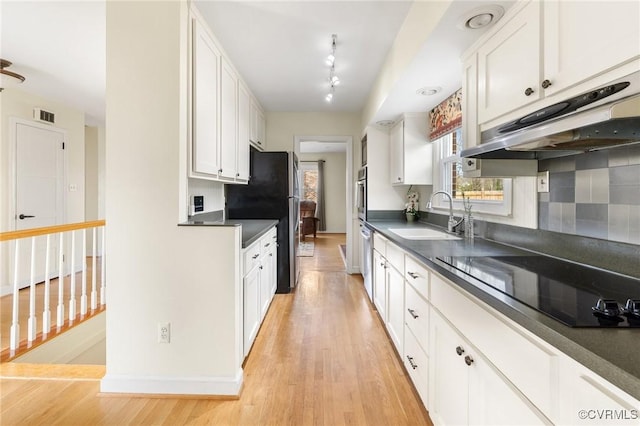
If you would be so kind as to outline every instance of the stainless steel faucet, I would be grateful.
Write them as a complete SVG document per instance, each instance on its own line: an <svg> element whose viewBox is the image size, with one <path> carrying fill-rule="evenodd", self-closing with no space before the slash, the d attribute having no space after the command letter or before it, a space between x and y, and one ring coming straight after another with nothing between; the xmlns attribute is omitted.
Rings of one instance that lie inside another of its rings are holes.
<svg viewBox="0 0 640 426"><path fill-rule="evenodd" d="M453 200L451 195L445 191L437 191L432 194L426 207L428 211L432 210L432 201L434 197L438 194L442 194L448 197L449 205L449 209L448 230L450 232L454 232L455 228L463 221L463 216L458 220L455 219L453 213Z"/></svg>

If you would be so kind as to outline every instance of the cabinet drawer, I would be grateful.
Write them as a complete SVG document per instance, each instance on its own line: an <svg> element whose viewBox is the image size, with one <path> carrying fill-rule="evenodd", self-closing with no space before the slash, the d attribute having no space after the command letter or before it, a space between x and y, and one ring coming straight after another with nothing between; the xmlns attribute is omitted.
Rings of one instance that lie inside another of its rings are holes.
<svg viewBox="0 0 640 426"><path fill-rule="evenodd" d="M409 256L405 256L405 279L421 296L428 300L429 300L429 271L425 267Z"/></svg>
<svg viewBox="0 0 640 426"><path fill-rule="evenodd" d="M515 324L480 301L475 300L455 288L455 284L451 284L435 273L431 273L431 305L438 310L476 347L535 405L549 417L553 418L555 403L559 399L557 378L559 358L553 348L523 330L519 330Z"/></svg>
<svg viewBox="0 0 640 426"><path fill-rule="evenodd" d="M259 242L253 244L249 247L244 250L243 261L244 273L245 275L253 269L257 265L258 265L261 252L261 246Z"/></svg>
<svg viewBox="0 0 640 426"><path fill-rule="evenodd" d="M390 264L398 270L402 274L404 274L404 251L394 244L390 243L387 243L386 248L386 257Z"/></svg>
<svg viewBox="0 0 640 426"><path fill-rule="evenodd" d="M269 233L268 233L260 239L260 247L261 253L260 251L261 256L264 256L271 251L271 250L276 243L276 239L273 238L275 233L270 231Z"/></svg>
<svg viewBox="0 0 640 426"><path fill-rule="evenodd" d="M373 236L373 247L381 254L385 257L386 257L386 249L387 239L383 237L378 233L374 233Z"/></svg>
<svg viewBox="0 0 640 426"><path fill-rule="evenodd" d="M412 286L408 285L405 288L405 322L416 338L418 343L424 351L428 353L429 308L428 302L418 294L418 293Z"/></svg>
<svg viewBox="0 0 640 426"><path fill-rule="evenodd" d="M405 332L405 343L404 364L415 387L418 392L425 407L428 407L428 365L429 359L418 343L416 337L412 334L411 330L406 327Z"/></svg>

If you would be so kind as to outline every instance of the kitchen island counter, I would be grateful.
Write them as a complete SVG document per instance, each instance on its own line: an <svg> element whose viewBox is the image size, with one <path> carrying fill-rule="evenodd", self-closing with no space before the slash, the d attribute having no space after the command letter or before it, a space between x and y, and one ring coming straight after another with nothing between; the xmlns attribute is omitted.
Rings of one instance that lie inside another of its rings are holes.
<svg viewBox="0 0 640 426"><path fill-rule="evenodd" d="M483 257L506 256L527 256L541 254L479 238L452 240L411 240L402 238L389 230L400 228L424 228L441 229L422 222L412 223L389 220L371 220L366 222L366 226L383 236L450 281L548 343L593 371L634 397L640 400L640 363L637 358L640 351L640 328L590 328L570 327L508 296L483 282L470 278L463 273L435 258L443 256L460 256Z"/></svg>

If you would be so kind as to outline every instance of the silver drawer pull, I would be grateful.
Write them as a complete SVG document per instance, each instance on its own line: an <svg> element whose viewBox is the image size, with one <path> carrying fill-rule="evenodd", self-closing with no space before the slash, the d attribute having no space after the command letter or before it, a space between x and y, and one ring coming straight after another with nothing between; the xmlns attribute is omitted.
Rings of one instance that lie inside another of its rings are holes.
<svg viewBox="0 0 640 426"><path fill-rule="evenodd" d="M415 312L415 310L411 309L407 309L408 311L414 319L417 319L419 317Z"/></svg>
<svg viewBox="0 0 640 426"><path fill-rule="evenodd" d="M259 257L259 253L254 255L253 254L252 259L257 259Z"/></svg>
<svg viewBox="0 0 640 426"><path fill-rule="evenodd" d="M413 272L409 272L409 270L407 273L411 278L416 279L420 276L419 275Z"/></svg>

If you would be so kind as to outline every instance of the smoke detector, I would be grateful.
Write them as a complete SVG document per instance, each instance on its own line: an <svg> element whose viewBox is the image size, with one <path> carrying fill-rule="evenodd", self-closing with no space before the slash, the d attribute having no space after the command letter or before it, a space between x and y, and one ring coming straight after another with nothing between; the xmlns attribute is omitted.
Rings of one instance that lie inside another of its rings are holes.
<svg viewBox="0 0 640 426"><path fill-rule="evenodd" d="M381 127L391 127L393 126L395 122L392 120L379 120L381 121L377 121L376 124L377 125Z"/></svg>
<svg viewBox="0 0 640 426"><path fill-rule="evenodd" d="M434 95L438 93L442 90L441 87L437 87L433 86L435 87L423 87L417 90L416 93L423 96L430 96Z"/></svg>

